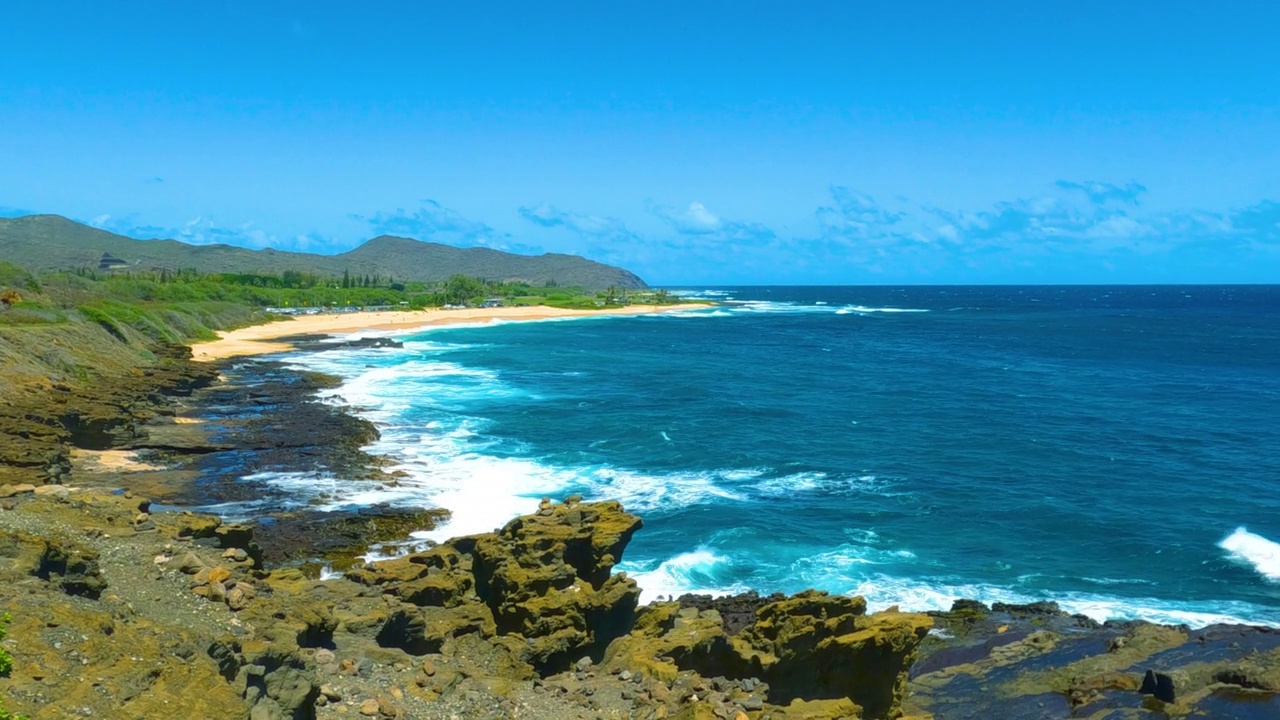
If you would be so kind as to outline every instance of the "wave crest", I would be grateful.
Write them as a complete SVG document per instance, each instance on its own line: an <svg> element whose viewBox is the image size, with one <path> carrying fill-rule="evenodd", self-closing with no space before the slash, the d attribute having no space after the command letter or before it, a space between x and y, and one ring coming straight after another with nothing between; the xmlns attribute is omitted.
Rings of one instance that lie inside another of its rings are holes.
<svg viewBox="0 0 1280 720"><path fill-rule="evenodd" d="M704 546L692 551L679 554L656 565L643 565L623 562L617 568L636 581L641 590L641 603L653 602L661 597L676 597L691 592L716 596L722 596L745 592L747 588L734 584L722 584L718 576L728 569L729 559Z"/></svg>
<svg viewBox="0 0 1280 720"><path fill-rule="evenodd" d="M1273 582L1280 582L1280 545L1262 536L1248 532L1245 527L1240 527L1219 543L1219 547L1227 551L1229 558L1249 565L1264 577Z"/></svg>

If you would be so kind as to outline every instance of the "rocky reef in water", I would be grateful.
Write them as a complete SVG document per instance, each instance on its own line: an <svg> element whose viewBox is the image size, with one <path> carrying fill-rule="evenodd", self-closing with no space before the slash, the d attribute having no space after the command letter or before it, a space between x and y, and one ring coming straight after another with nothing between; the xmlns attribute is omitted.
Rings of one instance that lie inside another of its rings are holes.
<svg viewBox="0 0 1280 720"><path fill-rule="evenodd" d="M1214 625L1198 629L1135 621L1098 623L1085 616L1065 614L1054 602L988 606L972 601L957 601L949 612L931 613L936 628L922 645L909 682L907 706L914 712L931 712L937 720L995 718L1127 720L1152 720L1168 718L1204 718L1228 720L1264 720L1280 717L1280 629L1239 625Z"/></svg>

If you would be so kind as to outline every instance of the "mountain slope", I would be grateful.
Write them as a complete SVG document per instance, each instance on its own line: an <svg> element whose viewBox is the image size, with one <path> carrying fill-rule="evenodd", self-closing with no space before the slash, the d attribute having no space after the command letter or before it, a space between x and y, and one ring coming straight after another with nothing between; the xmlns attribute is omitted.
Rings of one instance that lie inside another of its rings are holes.
<svg viewBox="0 0 1280 720"><path fill-rule="evenodd" d="M335 276L343 274L391 276L398 280L436 282L458 273L493 280L517 280L540 286L552 281L560 285L597 289L613 286L630 289L647 287L642 279L624 269L571 255L549 253L537 256L520 255L484 248L461 248L391 236L380 236L350 251L336 255L285 252L271 249L253 250L226 245L192 245L172 240L139 240L104 231L56 215L37 215L0 220L0 258L29 269L97 268L104 252L125 262L121 269L194 268L201 272L278 273L289 270Z"/></svg>

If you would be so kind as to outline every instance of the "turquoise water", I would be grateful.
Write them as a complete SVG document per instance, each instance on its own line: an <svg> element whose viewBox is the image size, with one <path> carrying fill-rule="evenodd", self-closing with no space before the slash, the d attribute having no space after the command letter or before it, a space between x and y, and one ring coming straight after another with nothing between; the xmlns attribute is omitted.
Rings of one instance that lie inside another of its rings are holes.
<svg viewBox="0 0 1280 720"><path fill-rule="evenodd" d="M1229 619L1280 625L1280 516L1280 287L737 288L688 291L724 302L716 308L663 316L513 323L435 330L407 336L404 350L345 350L298 357L297 362L347 378L333 399L360 407L384 432L374 451L391 455L410 476L400 487L371 491L335 478L277 477L274 482L337 493L330 506L386 501L451 508L455 520L430 538L485 531L534 508L542 495L618 499L645 519L622 567L638 579L648 598L689 591L794 591L808 587L865 594L874 606L940 609L958 597L1011 601L1051 599L1097 618L1141 618L1202 624Z"/></svg>

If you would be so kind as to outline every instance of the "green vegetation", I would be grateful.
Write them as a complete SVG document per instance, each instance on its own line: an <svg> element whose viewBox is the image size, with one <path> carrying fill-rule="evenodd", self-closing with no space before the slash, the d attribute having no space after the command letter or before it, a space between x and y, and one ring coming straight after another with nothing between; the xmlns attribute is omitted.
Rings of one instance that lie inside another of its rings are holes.
<svg viewBox="0 0 1280 720"><path fill-rule="evenodd" d="M100 279L85 270L77 273L49 272L37 276L0 260L0 293L12 290L22 297L12 304L0 303L0 388L19 381L50 382L83 382L154 363L159 344L181 344L215 337L215 331L257 323L270 317L262 309L240 302L195 297L190 300L140 299L135 282L128 278Z"/></svg>
<svg viewBox="0 0 1280 720"><path fill-rule="evenodd" d="M94 323L125 342L126 329L151 340L172 343L211 338L215 330L249 324L264 319L261 310L239 297L219 298L218 292L199 287L190 292L179 291L167 294L158 288L185 286L187 282L157 274L148 274L144 277L117 277L99 278L90 271L45 273L39 278L5 262L0 262L0 294L15 291L22 296L17 302L0 307L0 327L51 325L79 322ZM187 277L200 283L201 278Z"/></svg>
<svg viewBox="0 0 1280 720"><path fill-rule="evenodd" d="M329 277L291 271L276 275L240 273L201 274L193 270L145 272L80 270L73 272L47 272L38 278L7 263L0 263L0 293L26 291L0 317L0 325L10 325L65 322L70 311L111 331L124 324L154 339L172 342L209 337L209 329L221 329L238 318L209 318L210 311L223 310L220 304L258 309L402 308L415 309L453 305L475 306L495 302L505 305L544 305L569 308L595 308L640 303L672 304L679 301L665 291L627 290L615 286L593 293L578 287L551 285L537 287L521 282L499 282L457 274L440 283L398 282L392 277L379 275ZM195 324L183 318L195 317Z"/></svg>
<svg viewBox="0 0 1280 720"><path fill-rule="evenodd" d="M0 676L6 676L11 672L13 664L12 656L5 647L0 646ZM11 615L7 612L0 615L0 643L7 637L8 627L12 619Z"/></svg>
<svg viewBox="0 0 1280 720"><path fill-rule="evenodd" d="M13 659L9 651L0 645L0 676L7 677L13 669ZM7 636L9 625L12 619L10 614L6 612L0 615L0 641L4 640ZM0 704L0 720L29 720L26 716L14 714L5 708L2 701Z"/></svg>

